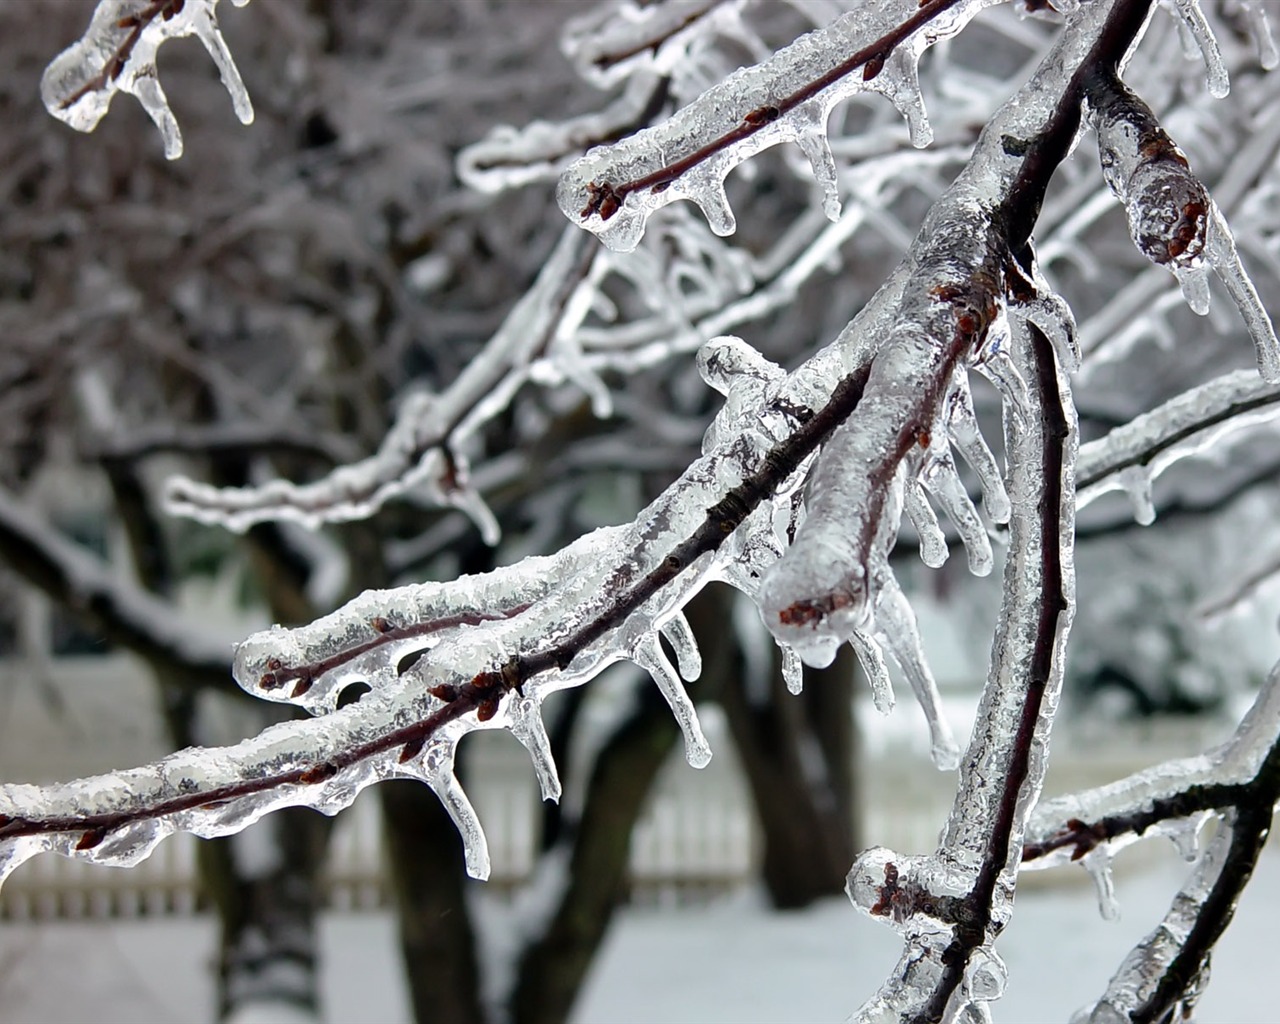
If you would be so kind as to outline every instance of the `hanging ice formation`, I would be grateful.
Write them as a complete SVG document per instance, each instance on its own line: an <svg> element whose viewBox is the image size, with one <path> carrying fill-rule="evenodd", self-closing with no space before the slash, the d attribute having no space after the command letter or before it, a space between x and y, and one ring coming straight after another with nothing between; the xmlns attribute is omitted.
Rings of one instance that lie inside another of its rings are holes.
<svg viewBox="0 0 1280 1024"><path fill-rule="evenodd" d="M252 103L216 20L216 0L99 0L86 33L49 64L41 81L41 95L49 113L81 132L92 132L106 113L117 90L136 97L161 133L166 159L175 160L183 154L182 135L157 75L156 53L165 40L196 35L215 63L241 123L248 125L254 118ZM232 0L238 6L244 6L249 0Z"/></svg>
<svg viewBox="0 0 1280 1024"><path fill-rule="evenodd" d="M607 147L592 150L565 170L556 195L564 215L593 231L611 248L626 252L636 247L651 213L681 198L696 203L717 235L733 233L736 223L723 188L727 174L762 149L794 141L808 158L824 197L823 206L831 220L840 217L838 172L826 137L828 116L835 104L864 89L879 92L891 100L906 117L914 146L929 145L932 134L922 101L917 69L921 54L934 43L957 34L977 13L999 0L933 0L922 5L906 0L874 0L822 28L806 34L761 63L735 72L664 122ZM900 39L900 26L910 23L914 30Z"/></svg>
<svg viewBox="0 0 1280 1024"><path fill-rule="evenodd" d="M1231 372L1178 396L1081 448L1078 464L1079 508L1112 490L1127 490L1141 507L1150 506L1151 483L1176 462L1210 453L1219 454L1237 436L1274 423L1280 416L1280 384L1261 380L1255 370Z"/></svg>
<svg viewBox="0 0 1280 1024"><path fill-rule="evenodd" d="M1217 274L1239 310L1253 342L1260 374L1268 381L1280 381L1280 345L1270 319L1240 259L1226 219L1147 105L1116 77L1098 75L1086 91L1088 116L1097 133L1104 178L1124 206L1134 243L1149 260L1176 275L1190 309L1202 316L1209 311L1209 267ZM1226 95L1226 71L1221 71L1220 91L1215 91L1215 69L1221 67L1221 58L1197 0L1175 0L1178 9L1192 26L1206 56L1213 95Z"/></svg>

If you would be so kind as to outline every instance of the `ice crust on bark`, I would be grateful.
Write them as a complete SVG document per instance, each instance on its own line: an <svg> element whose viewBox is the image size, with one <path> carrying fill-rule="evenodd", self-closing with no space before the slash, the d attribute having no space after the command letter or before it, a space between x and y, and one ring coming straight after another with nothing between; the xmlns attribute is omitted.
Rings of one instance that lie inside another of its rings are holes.
<svg viewBox="0 0 1280 1024"><path fill-rule="evenodd" d="M1229 373L1183 393L1150 412L1141 415L1099 439L1082 446L1078 463L1079 507L1084 507L1114 489L1128 492L1138 508L1149 510L1138 519L1150 523L1156 514L1151 506L1151 483L1178 461L1221 451L1238 435L1245 435L1280 418L1280 385L1259 379L1257 372L1241 370Z"/></svg>
<svg viewBox="0 0 1280 1024"><path fill-rule="evenodd" d="M1067 822L1094 823L1108 818L1126 819L1150 810L1156 804L1200 785L1245 783L1254 778L1276 742L1280 710L1280 665L1273 669L1245 717L1227 742L1202 754L1165 762L1106 785L1040 802L1027 826L1026 843L1033 846L1049 844ZM1186 851L1188 821L1194 834L1203 822L1203 814L1190 818L1175 818L1150 825L1141 836L1130 829L1104 841L1112 854L1148 835L1166 835ZM1070 862L1076 846L1067 844L1026 863L1023 870L1037 870Z"/></svg>
<svg viewBox="0 0 1280 1024"><path fill-rule="evenodd" d="M255 118L251 101L215 18L218 0L99 0L85 34L49 63L41 82L41 95L49 113L81 132L92 132L105 115L116 91L129 93L137 99L161 133L166 158L172 160L182 156L183 144L180 129L156 74L156 53L165 40L194 35L199 39L214 62L231 97L235 113L243 124L250 124ZM249 0L233 0L236 6L244 6Z"/></svg>
<svg viewBox="0 0 1280 1024"><path fill-rule="evenodd" d="M933 140L918 84L918 59L928 47L959 32L979 12L997 0L963 0L931 18L870 65L865 61L811 94L795 92L798 85L819 80L844 64L850 56L892 34L921 10L912 0L873 0L824 27L808 33L759 64L735 72L667 120L616 144L591 150L564 171L556 194L564 215L598 235L611 248L629 252L638 244L650 214L680 198L695 202L716 234L731 234L737 225L724 190L724 180L732 169L762 150L784 142L795 142L808 159L824 196L823 208L833 221L840 216L840 183L827 138L827 122L834 105L858 92L872 90L888 97L907 119L913 144L923 147ZM689 166L671 173L667 169L687 159Z"/></svg>

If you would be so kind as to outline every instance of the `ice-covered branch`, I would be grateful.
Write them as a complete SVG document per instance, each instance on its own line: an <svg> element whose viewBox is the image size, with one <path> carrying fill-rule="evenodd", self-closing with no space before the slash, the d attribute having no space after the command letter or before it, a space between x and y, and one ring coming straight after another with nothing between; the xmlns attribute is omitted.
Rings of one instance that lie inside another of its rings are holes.
<svg viewBox="0 0 1280 1024"><path fill-rule="evenodd" d="M239 531L266 520L290 520L313 529L323 523L367 518L387 501L408 492L424 493L436 504L459 507L476 521L489 544L498 541L497 521L468 481L466 460L457 449L473 433L504 408L516 390L526 381L531 365L584 315L591 295L584 285L596 254L589 238L567 228L531 289L518 301L484 349L441 394L416 394L405 401L375 456L339 468L317 481L301 485L278 479L258 487L218 488L180 476L168 482L165 498L167 511Z"/></svg>
<svg viewBox="0 0 1280 1024"><path fill-rule="evenodd" d="M1078 466L1079 507L1083 507L1110 490L1124 489L1132 494L1139 521L1149 523L1155 518L1150 489L1154 480L1177 461L1220 449L1223 442L1237 433L1274 422L1280 415L1280 385L1261 380L1254 371L1235 371L1195 388L1138 417L1081 448Z"/></svg>
<svg viewBox="0 0 1280 1024"><path fill-rule="evenodd" d="M808 158L824 194L824 209L833 220L839 215L840 204L834 161L826 136L828 115L837 103L859 91L870 90L886 95L906 116L915 145L926 146L933 138L920 93L917 66L921 55L931 44L958 33L978 12L996 0L901 0L858 10L800 38L759 65L736 72L664 122L619 143L590 152L564 172L556 197L566 216L599 235L611 248L628 251L638 243L650 213L680 198L697 203L716 234L731 234L736 224L724 191L724 179L734 167L767 147L794 141Z"/></svg>
<svg viewBox="0 0 1280 1024"><path fill-rule="evenodd" d="M471 873L483 877L489 869L483 833L451 769L456 741L472 728L507 726L529 749L548 797L559 791L538 706L547 692L586 681L614 661L629 657L652 673L684 730L689 760L700 765L710 757L691 704L657 640L660 630L674 639L683 671L695 671L675 617L681 604L715 575L742 585L776 555L775 515L791 509L791 497L814 450L857 403L865 383L865 369L832 382L825 405L798 413L790 381L751 407L764 429L778 432L780 440L723 429L724 441L696 464L630 527L591 534L554 559L531 560L491 577L427 586L414 592L367 595L317 628L304 629L293 640L279 630L249 640L237 654L236 673L244 685L319 710L352 671L381 675L384 684L354 705L305 722L284 724L232 749L181 753L147 768L53 788L7 786L0 790L0 862L5 872L35 853L50 849L112 863L132 863L175 829L213 835L236 831L270 810L299 803L333 813L373 781L394 776L420 777L439 794L464 836ZM406 639L427 652L406 667Z"/></svg>
<svg viewBox="0 0 1280 1024"><path fill-rule="evenodd" d="M1259 371L1268 381L1280 381L1280 345L1269 317L1241 261L1230 228L1204 186L1146 104L1120 80L1116 68L1088 75L1084 82L1090 120L1097 133L1103 171L1109 187L1125 207L1134 243L1148 259L1174 273L1192 310L1203 316L1209 309L1208 267L1214 269L1241 313L1255 347ZM1204 24L1197 0L1177 0L1179 11L1196 13L1192 25ZM1212 76L1222 57L1209 61L1209 49L1205 50Z"/></svg>
<svg viewBox="0 0 1280 1024"><path fill-rule="evenodd" d="M979 707L973 738L963 759L960 789L936 854L906 857L878 847L861 854L850 873L847 892L857 907L897 928L907 942L896 970L855 1019L921 1021L964 1018L965 1010L1000 997L1005 970L992 945L1010 916L1023 823L1043 781L1049 728L1056 706L1073 597L1072 544L1074 431L1064 377L1043 334L1032 328L1020 354L1030 379L1026 417L1009 416L1011 542L1005 577L1005 596L993 648L991 673Z"/></svg>
<svg viewBox="0 0 1280 1024"><path fill-rule="evenodd" d="M1083 861L1099 881L1105 908L1111 899L1110 858L1117 849L1150 835L1168 835L1196 865L1162 923L1131 952L1086 1020L1100 1024L1121 1020L1152 1022L1166 1020L1173 1006L1193 1006L1210 951L1225 930L1262 849L1280 793L1280 665L1272 673L1229 742L1200 756L1168 762L1096 789L1048 801L1035 810L1022 852L1024 868L1042 868L1068 860ZM1197 837L1207 818L1221 814L1215 836L1204 853L1197 850Z"/></svg>
<svg viewBox="0 0 1280 1024"><path fill-rule="evenodd" d="M1150 832L1178 837L1198 830L1206 813L1263 800L1267 793L1280 794L1280 667L1275 668L1232 737L1224 745L1200 755L1170 761L1100 787L1046 801L1036 808L1026 833L1022 862L1028 868L1041 868L1084 858L1100 846L1114 852Z"/></svg>
<svg viewBox="0 0 1280 1024"><path fill-rule="evenodd" d="M156 53L165 40L196 35L216 64L240 122L250 124L254 116L251 100L219 29L216 14L217 0L99 0L85 34L50 63L41 82L42 97L49 112L79 131L92 132L106 113L116 91L134 94L160 131L168 160L177 159L183 153L182 135L157 76ZM239 7L249 0L232 0Z"/></svg>

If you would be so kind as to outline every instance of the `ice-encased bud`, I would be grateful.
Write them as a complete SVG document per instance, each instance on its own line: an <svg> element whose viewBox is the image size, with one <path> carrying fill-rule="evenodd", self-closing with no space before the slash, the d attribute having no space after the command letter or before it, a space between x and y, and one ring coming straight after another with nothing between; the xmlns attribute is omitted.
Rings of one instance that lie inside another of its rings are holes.
<svg viewBox="0 0 1280 1024"><path fill-rule="evenodd" d="M1177 267L1197 266L1204 250L1210 201L1205 187L1183 162L1172 158L1141 162L1127 182L1125 207L1132 239L1140 251L1154 264Z"/></svg>

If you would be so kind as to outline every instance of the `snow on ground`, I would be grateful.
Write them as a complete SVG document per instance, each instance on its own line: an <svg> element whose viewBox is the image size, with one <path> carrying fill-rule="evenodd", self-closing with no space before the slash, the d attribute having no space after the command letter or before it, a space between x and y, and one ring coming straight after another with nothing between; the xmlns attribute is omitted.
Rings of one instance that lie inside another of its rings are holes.
<svg viewBox="0 0 1280 1024"><path fill-rule="evenodd" d="M750 893L707 908L628 908L607 941L577 1010L576 1024L774 1024L843 1021L893 965L898 943L886 928L860 918L842 898L799 913L772 914ZM196 1022L211 1018L214 927L208 918L103 923L13 924L0 925L0 1024L58 1024L92 1020L100 1024ZM1185 869L1168 844L1156 842L1130 852L1149 862L1144 873L1120 871L1121 921L1110 925L1099 918L1090 884L1045 885L1058 872L1032 877L1018 898L1014 920L1001 945L1012 979L1005 997L994 1009L997 1023L1064 1022L1079 1005L1097 996L1125 953L1162 915ZM389 914L332 914L322 924L324 1019L331 1024L398 1024L409 1020L392 922ZM1269 851L1214 959L1213 976L1198 1019L1204 1024L1270 1024L1277 1020L1273 915L1280 902L1280 850Z"/></svg>

